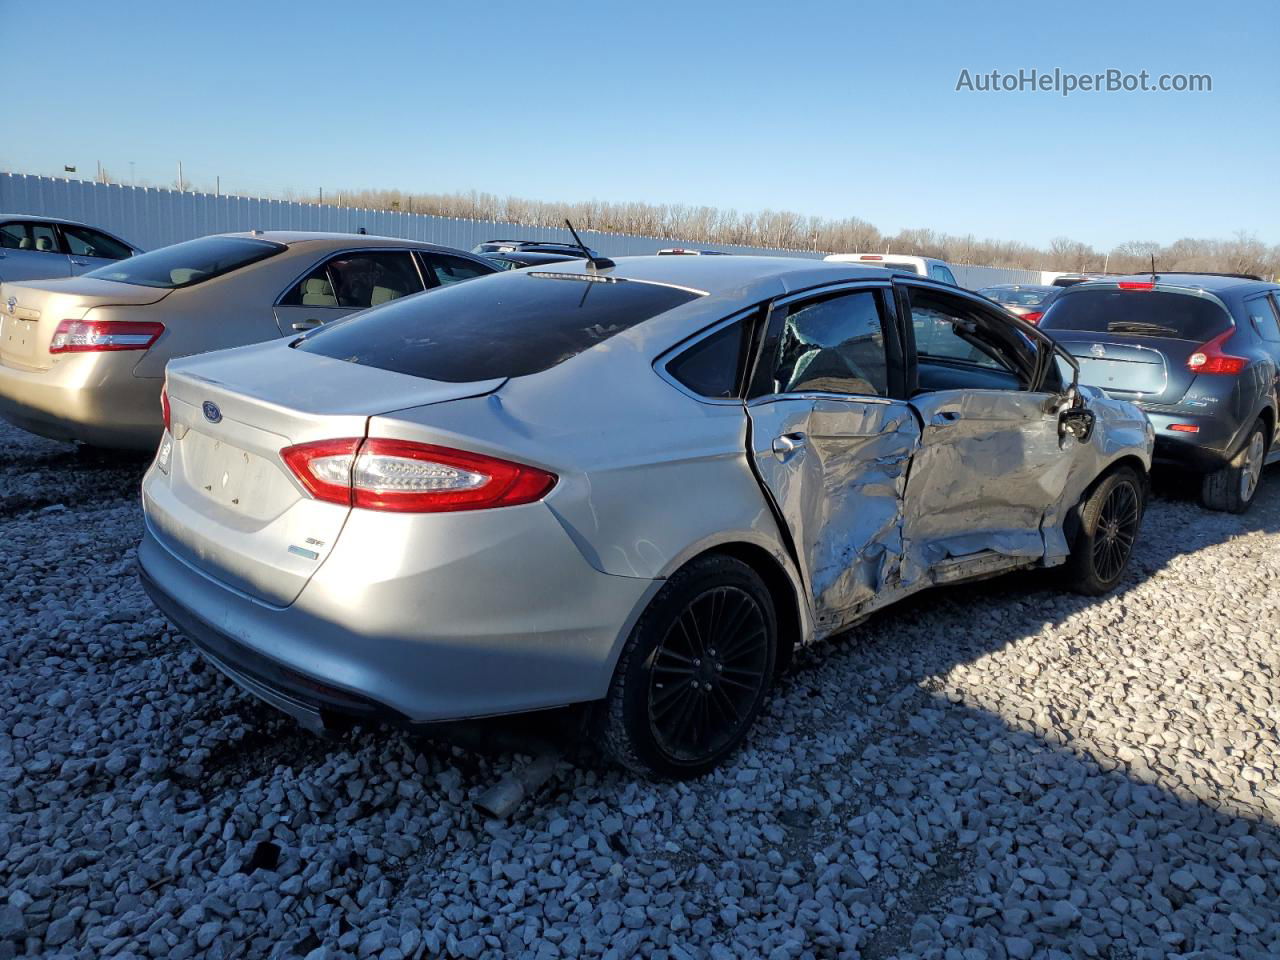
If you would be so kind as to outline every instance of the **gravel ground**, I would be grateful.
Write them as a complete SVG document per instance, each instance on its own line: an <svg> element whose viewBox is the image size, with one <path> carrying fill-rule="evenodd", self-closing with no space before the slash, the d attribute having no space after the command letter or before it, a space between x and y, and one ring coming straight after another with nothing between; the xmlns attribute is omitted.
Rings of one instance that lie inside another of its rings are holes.
<svg viewBox="0 0 1280 960"><path fill-rule="evenodd" d="M336 741L315 740L222 680L155 613L132 574L140 461L78 453L0 425L0 653L5 661L0 722L0 955L181 957L743 957L1102 958L1280 956L1280 751L1280 470L1272 469L1254 512L1242 518L1206 513L1187 500L1165 495L1152 504L1132 571L1117 594L1095 601L1055 593L1042 578L1023 576L929 594L881 615L846 638L801 655L745 750L723 771L696 784L652 785L589 762L565 769L508 823L483 819L470 803L519 759L476 754L386 729L358 730Z"/></svg>

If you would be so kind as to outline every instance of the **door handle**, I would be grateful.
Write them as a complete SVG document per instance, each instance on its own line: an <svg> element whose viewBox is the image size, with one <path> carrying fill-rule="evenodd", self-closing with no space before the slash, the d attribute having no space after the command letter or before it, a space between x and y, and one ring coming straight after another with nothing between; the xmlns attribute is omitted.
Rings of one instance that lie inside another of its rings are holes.
<svg viewBox="0 0 1280 960"><path fill-rule="evenodd" d="M779 460L785 461L803 448L807 442L807 436L803 433L794 433L777 436L772 443L772 451Z"/></svg>
<svg viewBox="0 0 1280 960"><path fill-rule="evenodd" d="M953 425L961 420L961 414L957 411L944 410L938 412L932 417L930 421L932 425L942 427Z"/></svg>
<svg viewBox="0 0 1280 960"><path fill-rule="evenodd" d="M91 265L89 261L82 260L71 258L71 263L75 265L85 266L87 265Z"/></svg>
<svg viewBox="0 0 1280 960"><path fill-rule="evenodd" d="M310 320L296 321L291 324L292 329L297 332L305 332L316 328L321 325L320 321L309 319Z"/></svg>

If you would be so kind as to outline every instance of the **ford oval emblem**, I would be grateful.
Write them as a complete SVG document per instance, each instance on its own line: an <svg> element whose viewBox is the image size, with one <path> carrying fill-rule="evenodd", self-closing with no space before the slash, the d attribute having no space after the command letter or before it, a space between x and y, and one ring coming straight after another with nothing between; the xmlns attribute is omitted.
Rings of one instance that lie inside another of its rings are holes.
<svg viewBox="0 0 1280 960"><path fill-rule="evenodd" d="M1096 344L1096 343L1091 346L1091 355L1097 358L1101 358L1106 356L1106 352L1105 347L1101 344Z"/></svg>
<svg viewBox="0 0 1280 960"><path fill-rule="evenodd" d="M211 423L217 423L221 421L222 417L221 411L217 405L210 401L205 401L202 406L204 418Z"/></svg>

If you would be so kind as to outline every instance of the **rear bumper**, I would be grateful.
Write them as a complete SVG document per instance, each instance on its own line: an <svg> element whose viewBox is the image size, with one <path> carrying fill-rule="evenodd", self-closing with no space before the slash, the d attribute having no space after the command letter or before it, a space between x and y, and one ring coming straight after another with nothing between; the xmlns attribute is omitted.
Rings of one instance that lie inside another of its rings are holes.
<svg viewBox="0 0 1280 960"><path fill-rule="evenodd" d="M1200 470L1213 470L1223 465L1234 453L1240 425L1220 415L1216 416L1145 411L1155 430L1154 462L1174 464ZM1196 426L1198 433L1181 432L1171 429L1174 424Z"/></svg>
<svg viewBox="0 0 1280 960"><path fill-rule="evenodd" d="M318 733L332 725L329 714L345 717L366 716L397 721L406 719L382 706L320 683L257 653L196 613L174 596L148 572L148 566L139 563L139 577L142 585L157 607L200 651L210 662L246 691L293 717L306 728Z"/></svg>
<svg viewBox="0 0 1280 960"><path fill-rule="evenodd" d="M477 574L465 554L452 565L436 568L434 584L406 583L397 594L385 592L386 584L356 582L353 568L327 561L291 606L270 606L209 577L172 553L148 522L138 554L142 582L162 612L224 672L244 688L314 729L325 725L325 715L373 715L408 725L522 712L599 699L606 693L621 641L661 582L602 574L588 566L565 536L566 553L553 550L511 558L524 572L519 580L510 579L511 570L495 569L483 585L483 603L478 603Z"/></svg>
<svg viewBox="0 0 1280 960"><path fill-rule="evenodd" d="M154 451L162 433L159 396L164 380L135 378L131 373L139 357L134 353L68 355L46 370L31 370L0 363L0 417L25 430L57 440L79 441L98 446Z"/></svg>

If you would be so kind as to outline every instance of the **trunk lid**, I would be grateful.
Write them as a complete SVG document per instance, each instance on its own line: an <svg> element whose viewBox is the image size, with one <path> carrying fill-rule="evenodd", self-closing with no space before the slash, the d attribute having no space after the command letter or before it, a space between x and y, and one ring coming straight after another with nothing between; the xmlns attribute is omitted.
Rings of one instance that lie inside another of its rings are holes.
<svg viewBox="0 0 1280 960"><path fill-rule="evenodd" d="M1196 377L1186 365L1187 359L1200 345L1191 341L1111 333L1092 333L1054 330L1053 335L1078 361L1080 368L1080 382L1098 387L1112 397L1143 403L1176 404L1185 394Z"/></svg>
<svg viewBox="0 0 1280 960"><path fill-rule="evenodd" d="M281 459L282 448L309 441L365 436L370 416L489 393L504 384L502 379L471 383L440 383L300 352L279 341L174 361L167 375L173 442L167 477L153 470L145 491L149 522L167 546L193 566L259 600L277 606L290 605L333 548L350 511L350 507L311 499Z"/></svg>
<svg viewBox="0 0 1280 960"><path fill-rule="evenodd" d="M0 300L0 362L29 369L49 369L56 358L47 350L58 324L64 320L82 320L91 309L101 306L143 306L157 303L169 294L169 290L85 277L30 282L12 282L3 284Z"/></svg>

